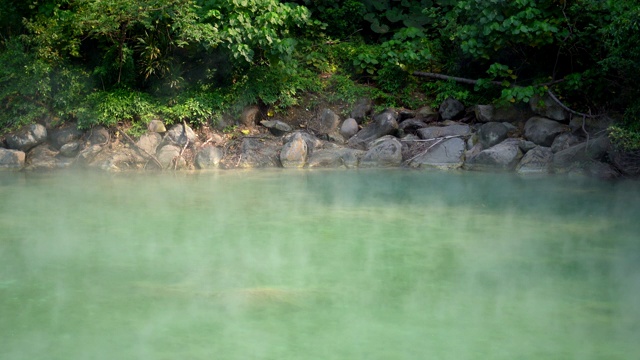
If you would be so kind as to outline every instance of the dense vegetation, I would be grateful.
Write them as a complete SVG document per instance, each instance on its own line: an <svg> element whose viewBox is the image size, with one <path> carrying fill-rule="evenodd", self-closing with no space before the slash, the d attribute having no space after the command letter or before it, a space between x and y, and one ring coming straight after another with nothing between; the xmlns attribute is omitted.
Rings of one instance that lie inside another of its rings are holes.
<svg viewBox="0 0 640 360"><path fill-rule="evenodd" d="M268 0L0 0L0 133L46 117L62 121L77 121L80 127L125 122L138 127L157 115L169 122L187 121L196 126L216 122L223 113L235 113L246 104L259 103L277 110L295 104L301 93L322 93L330 99L354 99L363 95L372 96L380 106L415 106L427 100L436 104L450 95L467 102L526 101L551 86L567 105L586 113L619 113L621 121L612 134L629 149L640 147L640 87L636 84L640 67L640 4L634 0L460 0L348 0L342 1L316 0L279 1ZM426 81L413 75L414 70L481 80L475 86L443 80Z"/></svg>

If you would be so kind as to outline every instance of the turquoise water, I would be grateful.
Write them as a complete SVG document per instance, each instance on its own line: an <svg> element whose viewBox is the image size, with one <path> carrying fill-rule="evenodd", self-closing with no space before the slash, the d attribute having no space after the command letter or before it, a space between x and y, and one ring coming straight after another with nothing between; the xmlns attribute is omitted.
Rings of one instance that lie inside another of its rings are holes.
<svg viewBox="0 0 640 360"><path fill-rule="evenodd" d="M0 359L495 359L633 359L640 353L640 189L637 182L609 182L564 178L521 178L503 174L451 173L398 170L344 171L295 171L265 170L166 174L53 173L49 174L0 173Z"/></svg>

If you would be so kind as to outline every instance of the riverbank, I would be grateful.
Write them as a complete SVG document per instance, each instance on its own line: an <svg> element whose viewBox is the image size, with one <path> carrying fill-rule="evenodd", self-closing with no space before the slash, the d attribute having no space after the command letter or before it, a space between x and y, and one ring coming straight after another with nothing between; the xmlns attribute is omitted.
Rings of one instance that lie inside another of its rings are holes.
<svg viewBox="0 0 640 360"><path fill-rule="evenodd" d="M158 119L150 122L146 133L132 139L124 127L112 128L97 127L84 131L71 124L58 127L44 121L8 135L0 142L0 169L36 171L81 167L95 168L106 171L259 168L355 168L400 167L432 169L514 172L525 175L540 174L580 174L606 179L639 175L625 164L621 154L613 148L607 136L606 128L614 121L606 117L594 119L576 118L551 99L533 99L528 106L511 106L477 105L469 107L454 99L447 99L437 110L427 106L417 109L389 109L376 113L370 100L362 99L356 103L338 108L329 106L310 111L303 105L283 116L270 116L257 106L247 107L239 117L213 127L205 126L193 130L187 123L168 125Z"/></svg>

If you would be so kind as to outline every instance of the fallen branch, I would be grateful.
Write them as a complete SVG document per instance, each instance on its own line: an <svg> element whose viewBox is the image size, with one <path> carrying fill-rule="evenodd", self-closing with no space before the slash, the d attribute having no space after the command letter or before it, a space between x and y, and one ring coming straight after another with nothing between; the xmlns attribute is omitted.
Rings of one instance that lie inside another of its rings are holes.
<svg viewBox="0 0 640 360"><path fill-rule="evenodd" d="M452 135L450 136L446 136L428 139L414 140L407 140L405 141L426 142L431 141L436 141L425 149L414 156L406 160L405 163L408 164L413 160L425 154L434 147L444 141L452 138L465 137L462 135Z"/></svg>
<svg viewBox="0 0 640 360"><path fill-rule="evenodd" d="M163 166L155 156L149 153L144 149L138 146L125 132L120 129L116 130L121 134L140 152L144 154L153 160L156 165L161 169L163 169Z"/></svg>
<svg viewBox="0 0 640 360"><path fill-rule="evenodd" d="M448 140L446 139L456 138L465 137L465 135L452 135L450 136L438 137L426 139L413 139L415 140L409 139L400 139L400 141L407 142L428 142L436 140Z"/></svg>
<svg viewBox="0 0 640 360"><path fill-rule="evenodd" d="M547 93L550 97L553 100L562 108L566 111L570 113L578 116L582 116L584 118L593 118L598 116L594 115L578 112L571 109L562 103L551 91L552 90L548 90Z"/></svg>

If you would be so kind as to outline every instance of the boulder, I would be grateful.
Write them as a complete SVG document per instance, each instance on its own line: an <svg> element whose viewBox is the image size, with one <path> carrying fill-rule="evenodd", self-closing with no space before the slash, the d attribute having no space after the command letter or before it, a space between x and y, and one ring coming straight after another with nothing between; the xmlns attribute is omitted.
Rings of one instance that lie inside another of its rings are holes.
<svg viewBox="0 0 640 360"><path fill-rule="evenodd" d="M507 126L499 122L487 122L480 127L477 133L479 142L481 143L484 148L489 148L503 141L507 138L508 130Z"/></svg>
<svg viewBox="0 0 640 360"><path fill-rule="evenodd" d="M375 116L371 124L370 124L351 137L347 142L348 146L355 148L364 149L367 143L386 135L394 134L398 128L397 118L398 114L393 110L389 109Z"/></svg>
<svg viewBox="0 0 640 360"><path fill-rule="evenodd" d="M25 152L31 149L45 141L47 137L47 132L46 127L40 124L32 124L22 129L16 133L10 135L6 137L6 141L9 148Z"/></svg>
<svg viewBox="0 0 640 360"><path fill-rule="evenodd" d="M524 134L525 138L533 142L538 145L546 147L550 147L557 135L570 131L569 126L561 124L556 121L541 117L531 117L526 123L524 128L525 132Z"/></svg>
<svg viewBox="0 0 640 360"><path fill-rule="evenodd" d="M579 137L570 133L562 133L555 138L551 146L551 151L554 153L564 150L579 143L584 140Z"/></svg>
<svg viewBox="0 0 640 360"><path fill-rule="evenodd" d="M190 126L186 125L186 129L183 124L176 124L169 129L165 134L163 141L167 144L171 144L176 145L181 147L186 145L187 143L191 146L193 146L197 140L197 136Z"/></svg>
<svg viewBox="0 0 640 360"><path fill-rule="evenodd" d="M515 139L508 139L488 149L482 151L467 161L464 166L468 169L473 170L513 170L523 156L519 146L520 141Z"/></svg>
<svg viewBox="0 0 640 360"><path fill-rule="evenodd" d="M463 104L459 101L452 98L448 98L440 105L439 109L440 117L444 120L456 120L461 118L465 113L465 108Z"/></svg>
<svg viewBox="0 0 640 360"><path fill-rule="evenodd" d="M157 149L160 144L162 140L161 135L155 132L152 132L141 135L136 144L142 150L150 155L156 154Z"/></svg>
<svg viewBox="0 0 640 360"><path fill-rule="evenodd" d="M279 142L273 139L243 138L241 145L241 158L238 167L243 168L256 168L277 167L281 167L280 158L280 154L281 146Z"/></svg>
<svg viewBox="0 0 640 360"><path fill-rule="evenodd" d="M90 145L94 145L95 144L100 145L104 145L108 143L110 139L110 134L108 130L102 126L97 126L89 130L87 139Z"/></svg>
<svg viewBox="0 0 640 360"><path fill-rule="evenodd" d="M180 155L181 147L176 145L169 144L164 146L158 151L157 158L162 165L164 169L180 169L186 167L186 162L184 158Z"/></svg>
<svg viewBox="0 0 640 360"><path fill-rule="evenodd" d="M326 148L320 149L312 153L307 162L307 167L312 168L337 168L341 167L352 168L356 168L359 164L360 159L364 156L365 151L354 149L338 147L333 147L331 148Z"/></svg>
<svg viewBox="0 0 640 360"><path fill-rule="evenodd" d="M567 120L568 116L567 111L563 109L560 105L547 94L541 97L537 95L532 97L529 102L531 110L536 114L542 117L558 121L563 121Z"/></svg>
<svg viewBox="0 0 640 360"><path fill-rule="evenodd" d="M199 169L208 169L217 168L223 157L224 153L222 148L211 145L208 145L201 148L197 153L195 159L195 166Z"/></svg>
<svg viewBox="0 0 640 360"><path fill-rule="evenodd" d="M289 133L283 137L283 145L290 141L294 137L299 136L303 138L306 143L309 153L313 152L314 149L322 146L323 142L314 135L308 132L304 131L294 131L296 132Z"/></svg>
<svg viewBox="0 0 640 360"><path fill-rule="evenodd" d="M25 170L50 170L58 168L58 162L56 158L58 152L51 149L48 144L42 144L37 146L28 152L26 158L26 163Z"/></svg>
<svg viewBox="0 0 640 360"><path fill-rule="evenodd" d="M438 112L433 110L430 106L424 106L420 108L415 112L415 118L426 122L437 121L439 116Z"/></svg>
<svg viewBox="0 0 640 360"><path fill-rule="evenodd" d="M280 120L263 120L259 123L267 128L268 128L271 133L275 136L281 136L287 133L292 131L292 130L291 126Z"/></svg>
<svg viewBox="0 0 640 360"><path fill-rule="evenodd" d="M80 143L76 141L75 142L71 142L64 145L60 148L60 155L71 158L71 157L75 157L78 153L80 149Z"/></svg>
<svg viewBox="0 0 640 360"><path fill-rule="evenodd" d="M400 129L404 134L414 133L419 129L421 129L429 126L421 119L413 118L412 119L408 119L403 121L399 124L399 131Z"/></svg>
<svg viewBox="0 0 640 360"><path fill-rule="evenodd" d="M92 162L91 161L90 167L110 172L116 172L126 170L143 168L146 161L136 150L128 147L121 147L114 151L106 151L98 153ZM167 146L173 146L177 148L177 146L171 145ZM99 146L98 144L93 146Z"/></svg>
<svg viewBox="0 0 640 360"><path fill-rule="evenodd" d="M620 172L618 171L610 164L598 161L591 161L586 163L584 167L584 171L586 175L592 177L604 180L610 180L618 178L621 176Z"/></svg>
<svg viewBox="0 0 640 360"><path fill-rule="evenodd" d="M557 172L565 172L571 170L571 169L594 160L599 161L603 159L606 154L610 151L611 147L609 140L607 136L603 136L598 138L575 145L555 153L553 159L553 166Z"/></svg>
<svg viewBox="0 0 640 360"><path fill-rule="evenodd" d="M432 126L424 128L417 130L418 135L423 139L434 139L442 137L451 136L467 136L471 134L471 129L469 125L463 124L453 124L455 125L441 126Z"/></svg>
<svg viewBox="0 0 640 360"><path fill-rule="evenodd" d="M421 143L418 148L412 150L418 152L418 155L414 155L409 161L409 166L413 167L432 168L447 170L460 168L463 164L463 157L466 148L464 139L459 138L453 138L442 141L435 140L431 142Z"/></svg>
<svg viewBox="0 0 640 360"><path fill-rule="evenodd" d="M339 132L340 119L338 115L334 113L331 109L325 108L321 112L314 127L315 131L320 134L333 134Z"/></svg>
<svg viewBox="0 0 640 360"><path fill-rule="evenodd" d="M366 98L362 98L357 100L351 112L350 117L356 120L357 123L360 124L364 122L369 117L373 110L373 105L371 99Z"/></svg>
<svg viewBox="0 0 640 360"><path fill-rule="evenodd" d="M390 167L399 166L402 162L402 145L398 139L392 136L387 135L374 141L370 146L360 161L360 167Z"/></svg>
<svg viewBox="0 0 640 360"><path fill-rule="evenodd" d="M282 148L280 155L280 160L283 167L288 168L300 168L305 166L307 160L308 154L308 146L303 136L300 132L296 132L290 139Z"/></svg>
<svg viewBox="0 0 640 360"><path fill-rule="evenodd" d="M262 117L260 109L257 105L251 105L253 106L248 106L244 108L240 117L239 122L243 125L249 128L253 128L259 121Z"/></svg>
<svg viewBox="0 0 640 360"><path fill-rule="evenodd" d="M151 120L147 127L147 128L149 132L158 133L163 133L167 131L166 127L162 121L158 119L153 119L155 120Z"/></svg>
<svg viewBox="0 0 640 360"><path fill-rule="evenodd" d="M553 153L551 149L547 147L537 146L536 147L527 152L517 166L515 171L519 174L527 175L534 174L549 174L552 170L552 165Z"/></svg>
<svg viewBox="0 0 640 360"><path fill-rule="evenodd" d="M49 136L49 140L51 144L55 149L59 149L65 144L75 141L79 140L82 136L83 132L79 130L73 125L68 125L61 128L50 131Z"/></svg>
<svg viewBox="0 0 640 360"><path fill-rule="evenodd" d="M96 145L91 145L81 150L78 154L76 158L76 162L81 165L87 165L91 163L95 158L102 150L102 146L95 144Z"/></svg>
<svg viewBox="0 0 640 360"><path fill-rule="evenodd" d="M355 135L358 131L359 129L357 121L353 118L347 118L342 124L340 128L340 133L343 137L344 139L348 139Z"/></svg>
<svg viewBox="0 0 640 360"><path fill-rule="evenodd" d="M25 163L26 154L22 151L17 150L0 148L0 170L5 169L21 169L24 167Z"/></svg>

